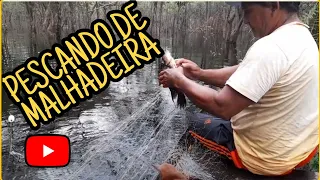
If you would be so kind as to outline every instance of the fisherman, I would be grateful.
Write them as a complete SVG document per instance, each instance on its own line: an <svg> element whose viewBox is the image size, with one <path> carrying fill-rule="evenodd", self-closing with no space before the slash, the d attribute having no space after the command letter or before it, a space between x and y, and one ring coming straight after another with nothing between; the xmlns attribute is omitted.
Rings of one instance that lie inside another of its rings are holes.
<svg viewBox="0 0 320 180"><path fill-rule="evenodd" d="M159 73L159 82L165 87L173 87L179 89L197 106L218 118L200 114L196 115L196 123L195 128L189 131L193 136L209 148L227 156L232 160L237 168L247 170L255 174L267 176L279 176L291 173L295 169L305 165L316 155L318 148L318 64L319 56L318 47L307 26L298 18L299 2L240 2L236 3L228 3L234 6L240 6L244 15L244 22L250 26L255 37L259 39L251 46L243 60L239 65L220 69L201 69L192 61L185 59L175 60L180 69L167 69ZM170 164L163 164L158 167L163 179L188 179ZM222 88L219 92L199 84L192 80L197 80Z"/></svg>

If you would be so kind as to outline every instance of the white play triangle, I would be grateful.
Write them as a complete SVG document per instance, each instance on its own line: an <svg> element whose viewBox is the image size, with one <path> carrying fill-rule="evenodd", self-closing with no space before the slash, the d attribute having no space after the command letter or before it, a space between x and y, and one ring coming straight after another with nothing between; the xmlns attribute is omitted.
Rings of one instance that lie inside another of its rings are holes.
<svg viewBox="0 0 320 180"><path fill-rule="evenodd" d="M45 157L54 152L55 151L45 145L43 145L43 157Z"/></svg>

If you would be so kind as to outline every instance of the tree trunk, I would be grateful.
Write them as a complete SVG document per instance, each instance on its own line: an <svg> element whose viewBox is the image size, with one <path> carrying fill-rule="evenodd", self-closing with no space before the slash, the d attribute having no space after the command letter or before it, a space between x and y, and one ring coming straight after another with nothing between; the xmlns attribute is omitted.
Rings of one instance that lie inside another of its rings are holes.
<svg viewBox="0 0 320 180"><path fill-rule="evenodd" d="M159 19L159 23L158 36L160 40L161 38L161 31L162 27L163 27L161 23L162 23L162 16L163 6L163 2L159 2L160 4L160 8L159 13L160 13L159 17L160 15Z"/></svg>
<svg viewBox="0 0 320 180"><path fill-rule="evenodd" d="M168 21L169 23L168 17L169 15L167 5L166 6L165 10L166 8L166 15L165 13L166 18L165 23L166 21L166 32L165 30L166 34L166 43L167 45L167 41L169 38L169 25Z"/></svg>
<svg viewBox="0 0 320 180"><path fill-rule="evenodd" d="M152 6L153 4L152 10L151 25L151 31L150 29L151 32L150 33L152 37L154 34L155 19L155 17L154 19L155 15L156 7L154 7L158 4L154 3L151 2Z"/></svg>
<svg viewBox="0 0 320 180"><path fill-rule="evenodd" d="M7 37L7 31L8 33L6 25L2 26L4 27L3 30L3 44L2 49L3 55L2 55L4 58L3 57L4 63L6 66L11 59L11 56L9 51Z"/></svg>
<svg viewBox="0 0 320 180"><path fill-rule="evenodd" d="M174 44L175 32L176 16L178 15L174 14L173 22L171 32L172 33L171 40L171 45L173 51L174 48Z"/></svg>
<svg viewBox="0 0 320 180"><path fill-rule="evenodd" d="M33 11L32 9L34 8L34 4L31 2L25 2L27 12L29 19L29 34L30 38L29 45L29 50L30 56L31 56L35 55L36 47L36 40L35 38L36 32L34 19L33 15L34 17Z"/></svg>
<svg viewBox="0 0 320 180"><path fill-rule="evenodd" d="M72 33L75 32L75 23L76 25L75 20L74 13L75 9L73 8L75 8L73 4L75 2L70 2L68 3L70 12L70 18L69 16L70 20L71 24L70 23Z"/></svg>
<svg viewBox="0 0 320 180"><path fill-rule="evenodd" d="M229 65L232 66L238 64L237 59L237 51L236 47L237 47L236 45L237 39L239 35L240 29L243 23L243 17L240 13L238 16L239 21L234 30L230 36L229 46L230 48L230 54ZM240 12L239 8L238 11L239 12Z"/></svg>
<svg viewBox="0 0 320 180"><path fill-rule="evenodd" d="M89 2L83 2L85 3L86 17L86 22L85 27L89 27L90 26L90 22L91 18L89 11L89 4L88 6Z"/></svg>
<svg viewBox="0 0 320 180"><path fill-rule="evenodd" d="M186 56L185 55L185 44L187 37L187 32L186 34L187 28L187 8L188 4L185 4L184 7L185 8L184 15L183 23L181 24L183 24L182 37L182 57Z"/></svg>
<svg viewBox="0 0 320 180"><path fill-rule="evenodd" d="M179 22L180 16L180 12L183 2L177 2L178 7L178 11L176 16L175 17L175 28L178 28L178 30L179 31L174 31L174 36L176 37L175 40L177 43L177 39L179 44L179 37L181 37L181 34L177 33L178 32L179 32L180 28L180 22L179 24L180 20ZM174 52L178 53L178 47L180 46L173 46Z"/></svg>
<svg viewBox="0 0 320 180"><path fill-rule="evenodd" d="M97 1L95 6L96 8L96 14L98 20L100 16L99 7L99 3Z"/></svg>
<svg viewBox="0 0 320 180"><path fill-rule="evenodd" d="M205 20L206 24L205 25L204 42L203 41L202 56L201 67L204 68L206 68L207 55L208 51L208 42L207 44L208 40L208 18L209 6L209 2L206 2Z"/></svg>
<svg viewBox="0 0 320 180"><path fill-rule="evenodd" d="M56 32L56 42L59 43L61 39L61 15L62 17L61 10L61 3L57 3L57 17Z"/></svg>
<svg viewBox="0 0 320 180"><path fill-rule="evenodd" d="M235 13L232 13L231 8L230 6L230 10L229 8L227 18L226 24L225 41L225 47L223 52L223 56L224 60L228 60L229 59L230 47L231 42L230 38L232 30L232 24L235 18Z"/></svg>
<svg viewBox="0 0 320 180"><path fill-rule="evenodd" d="M155 27L155 32L153 32L155 37L159 36L158 35L157 33L158 31L158 24L157 19L158 13L157 9L158 11L157 6L158 4L155 0L154 5L154 12L155 18L153 19L152 20Z"/></svg>

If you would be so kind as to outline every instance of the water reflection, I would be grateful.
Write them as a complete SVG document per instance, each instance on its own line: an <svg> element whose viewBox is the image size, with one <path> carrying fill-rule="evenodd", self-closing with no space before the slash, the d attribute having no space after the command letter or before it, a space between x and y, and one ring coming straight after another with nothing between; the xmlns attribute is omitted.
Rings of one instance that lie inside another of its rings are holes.
<svg viewBox="0 0 320 180"><path fill-rule="evenodd" d="M156 62L137 71L133 74L116 83L112 82L106 90L79 105L47 125L43 125L38 131L30 131L29 127L17 107L12 104L4 93L3 112L2 119L7 119L10 114L15 115L16 119L14 126L9 126L5 120L3 123L3 177L6 179L62 179L77 179L81 178L88 179L154 179L158 174L152 168L147 166L144 162L155 163L160 163L164 162L168 155L169 151L173 149L184 132L186 127L182 126L176 126L173 124L183 120L182 115L175 118L173 114L182 113L176 109L170 97L168 89L163 89L158 86ZM67 135L70 139L72 145L71 150L72 154L70 163L66 168L48 169L38 169L27 167L24 161L24 151L23 147L26 136L32 134L41 134L43 133L50 133ZM19 155L10 155L9 149L10 145ZM13 70L8 65L4 71ZM145 161L141 161L142 157Z"/></svg>

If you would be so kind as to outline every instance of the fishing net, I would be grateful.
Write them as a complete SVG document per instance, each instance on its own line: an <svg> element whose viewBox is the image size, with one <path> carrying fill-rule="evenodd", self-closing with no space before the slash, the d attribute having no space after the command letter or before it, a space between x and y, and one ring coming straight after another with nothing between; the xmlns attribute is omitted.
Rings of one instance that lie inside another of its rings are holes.
<svg viewBox="0 0 320 180"><path fill-rule="evenodd" d="M16 119L13 125L3 120L3 167L5 179L124 179L159 179L159 173L153 166L167 162L173 164L184 173L200 179L215 179L212 172L212 165L218 164L221 157L205 149L198 143L192 141L186 132L190 122L190 115L196 110L191 104L185 109L178 108L175 102L172 102L170 91L159 87L156 78L156 67L150 66L143 71L138 71L134 74L117 83L112 84L105 92L72 109L62 117L36 131L30 131L18 109L11 105L8 109L4 110L3 119L7 119L10 114L14 114ZM45 133L60 134L67 135L71 142L71 160L67 167L59 168L47 168L41 169L28 167L25 163L24 154L24 142L27 135Z"/></svg>

